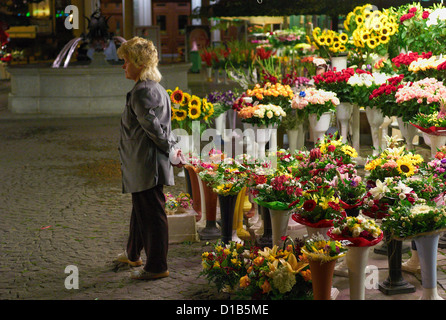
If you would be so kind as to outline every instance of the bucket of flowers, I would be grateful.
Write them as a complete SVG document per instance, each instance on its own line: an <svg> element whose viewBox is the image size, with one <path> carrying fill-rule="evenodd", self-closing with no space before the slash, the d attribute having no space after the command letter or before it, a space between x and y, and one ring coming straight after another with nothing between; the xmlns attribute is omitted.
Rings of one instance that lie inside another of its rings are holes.
<svg viewBox="0 0 446 320"><path fill-rule="evenodd" d="M421 198L417 203L413 204L406 200L401 202L398 206L393 207L390 211L390 215L383 220L382 227L394 240L414 240L420 261L423 292L421 300L444 300L437 294L437 253L440 234L446 231L446 206L437 206L435 202L427 202Z"/></svg>
<svg viewBox="0 0 446 320"><path fill-rule="evenodd" d="M379 243L383 238L383 232L374 220L368 219L362 216L355 217L345 217L338 219L333 222L333 227L327 233L330 238L339 241L348 241L347 247L348 249L346 256L350 288L350 300L364 300L365 292L365 270L367 265L369 248Z"/></svg>
<svg viewBox="0 0 446 320"><path fill-rule="evenodd" d="M304 186L306 187L302 193L302 198L290 204L290 208L293 208L293 212L292 217L295 221L304 225L308 228L313 229L320 230L331 227L334 219L346 215L340 204L339 199L335 195L335 189L327 184L317 185L317 186L310 182L309 182Z"/></svg>
<svg viewBox="0 0 446 320"><path fill-rule="evenodd" d="M313 299L316 300L330 300L331 298L332 281L334 272L334 268L337 260L346 255L346 247L340 242L336 240L327 240L320 234L313 236L307 240L301 250L304 258L308 260L312 277Z"/></svg>
<svg viewBox="0 0 446 320"><path fill-rule="evenodd" d="M187 193L182 192L176 196L172 195L170 192L165 194L166 203L165 206L166 210L166 214L170 215L177 214L186 213L190 212L190 211L192 207L193 201L190 195Z"/></svg>
<svg viewBox="0 0 446 320"><path fill-rule="evenodd" d="M240 289L239 293L243 297L247 297L258 300L281 300L298 299L303 300L311 298L311 274L309 269L307 260L295 252L301 250L294 245L285 245L289 241L284 241L284 245L281 250L277 245L271 248L265 247L262 251L255 247L246 252L244 261L246 273L239 279Z"/></svg>
<svg viewBox="0 0 446 320"><path fill-rule="evenodd" d="M397 205L401 200L406 200L413 204L418 200L418 196L413 189L404 182L397 178L389 177L382 180L376 180L374 187L370 188L365 196L361 207L362 211L362 214L372 218L379 219L386 217L389 213L389 209Z"/></svg>
<svg viewBox="0 0 446 320"><path fill-rule="evenodd" d="M212 250L203 252L201 257L202 261L202 270L199 275L205 277L208 281L208 283L213 283L219 292L224 291L233 292L238 286L240 277L247 272L243 262L244 260L245 247L241 244L236 242L232 242L225 244L218 242L212 245Z"/></svg>

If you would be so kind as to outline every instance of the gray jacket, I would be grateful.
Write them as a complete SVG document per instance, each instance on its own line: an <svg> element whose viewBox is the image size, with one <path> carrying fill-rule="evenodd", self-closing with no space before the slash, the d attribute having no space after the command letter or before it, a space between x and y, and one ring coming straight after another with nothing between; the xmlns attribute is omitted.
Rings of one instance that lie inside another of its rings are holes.
<svg viewBox="0 0 446 320"><path fill-rule="evenodd" d="M127 94L125 110L122 114L121 121L119 151L121 162L123 193L131 193L143 191L159 185L174 185L174 180L173 168L169 159L169 153L176 142L176 138L171 132L171 106L169 96L164 88L158 83L151 80L137 82L131 91Z"/></svg>

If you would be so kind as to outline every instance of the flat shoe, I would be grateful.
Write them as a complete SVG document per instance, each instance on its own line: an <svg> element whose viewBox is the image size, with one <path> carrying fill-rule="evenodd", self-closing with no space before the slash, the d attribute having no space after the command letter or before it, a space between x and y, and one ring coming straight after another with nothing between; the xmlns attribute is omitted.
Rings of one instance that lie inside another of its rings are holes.
<svg viewBox="0 0 446 320"><path fill-rule="evenodd" d="M168 277L169 275L169 271L162 272L158 273L149 272L142 269L143 270L136 271L133 273L132 273L131 277L132 279L143 280L153 280L161 278Z"/></svg>
<svg viewBox="0 0 446 320"><path fill-rule="evenodd" d="M142 259L140 258L136 261L132 261L128 259L127 254L128 253L124 252L117 256L117 258L116 261L122 263L126 263L133 267L137 267L142 265L143 263Z"/></svg>

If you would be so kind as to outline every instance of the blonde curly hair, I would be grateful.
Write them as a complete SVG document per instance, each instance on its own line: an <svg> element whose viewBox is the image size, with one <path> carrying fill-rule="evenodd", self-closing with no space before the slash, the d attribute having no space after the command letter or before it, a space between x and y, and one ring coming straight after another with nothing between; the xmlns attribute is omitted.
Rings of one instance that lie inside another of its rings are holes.
<svg viewBox="0 0 446 320"><path fill-rule="evenodd" d="M160 82L162 77L160 72L158 68L158 52L155 46L152 41L139 37L133 37L133 38L125 42L118 48L117 52L118 56L122 59L125 57L133 64L138 67L143 67L139 79L143 81L148 79L156 82Z"/></svg>

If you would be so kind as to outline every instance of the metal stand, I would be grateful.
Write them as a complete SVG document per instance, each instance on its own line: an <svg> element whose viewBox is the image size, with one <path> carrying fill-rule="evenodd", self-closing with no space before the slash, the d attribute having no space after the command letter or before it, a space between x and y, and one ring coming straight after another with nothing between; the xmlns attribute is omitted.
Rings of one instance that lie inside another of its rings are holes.
<svg viewBox="0 0 446 320"><path fill-rule="evenodd" d="M401 294L406 293L411 293L416 291L415 287L411 284L404 280L402 276L401 266L402 260L402 241L391 239L389 240L386 234L387 251L389 268L389 274L387 279L383 282L379 284L379 290L387 295Z"/></svg>
<svg viewBox="0 0 446 320"><path fill-rule="evenodd" d="M268 247L272 248L272 234L271 219L269 209L261 206L258 206L259 213L262 217L264 222L264 232L262 236L257 241L257 245L262 248L267 247Z"/></svg>

